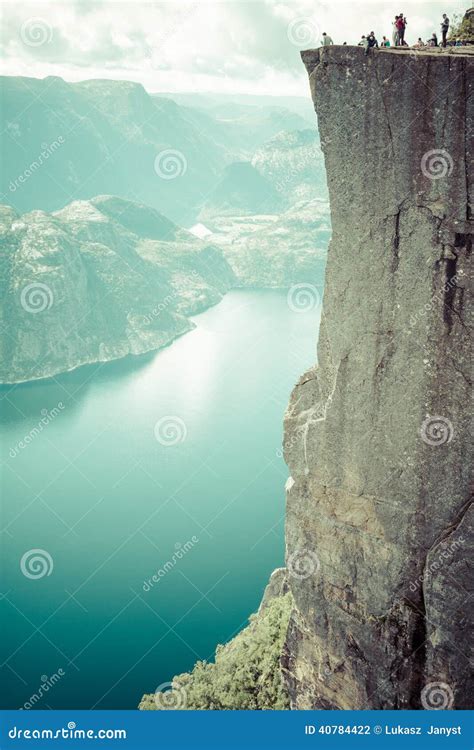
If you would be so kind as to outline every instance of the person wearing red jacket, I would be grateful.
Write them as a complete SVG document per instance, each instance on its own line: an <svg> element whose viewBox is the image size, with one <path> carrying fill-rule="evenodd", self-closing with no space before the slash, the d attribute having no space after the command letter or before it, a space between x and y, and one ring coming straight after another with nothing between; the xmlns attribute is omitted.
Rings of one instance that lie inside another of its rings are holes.
<svg viewBox="0 0 474 750"><path fill-rule="evenodd" d="M405 28L406 30L407 21L403 14L399 14L397 22L398 40L398 46L403 46L404 44Z"/></svg>

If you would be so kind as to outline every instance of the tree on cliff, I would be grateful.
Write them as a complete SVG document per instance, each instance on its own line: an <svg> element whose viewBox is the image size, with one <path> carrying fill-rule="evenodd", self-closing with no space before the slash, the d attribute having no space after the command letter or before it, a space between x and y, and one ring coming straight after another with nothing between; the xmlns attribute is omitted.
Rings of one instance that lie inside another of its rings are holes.
<svg viewBox="0 0 474 750"><path fill-rule="evenodd" d="M451 41L459 39L463 41L467 41L474 40L474 8L466 11L463 17L458 14L454 14L450 28L449 39Z"/></svg>
<svg viewBox="0 0 474 750"><path fill-rule="evenodd" d="M291 593L271 599L261 612L251 616L249 625L227 644L217 647L214 664L199 660L191 672L175 676L171 683L164 684L172 689L161 692L159 688L154 695L144 695L139 707L142 710L282 710L289 708L289 701L281 679L280 659L293 601Z"/></svg>

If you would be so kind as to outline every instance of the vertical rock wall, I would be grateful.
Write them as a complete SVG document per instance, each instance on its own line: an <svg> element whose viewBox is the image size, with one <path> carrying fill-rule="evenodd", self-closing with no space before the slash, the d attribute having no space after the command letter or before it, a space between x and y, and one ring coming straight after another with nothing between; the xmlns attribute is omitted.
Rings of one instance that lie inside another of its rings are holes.
<svg viewBox="0 0 474 750"><path fill-rule="evenodd" d="M292 478L287 485L287 564L294 603L283 658L283 671L293 708L427 708L431 703L460 709L468 707L472 655L467 638L473 588L468 565L472 550L472 516L469 509L470 331L468 315L468 269L473 236L472 193L473 146L472 133L474 58L467 55L382 51L366 56L362 48L334 47L301 53L309 75L325 157L331 205L333 235L329 251L317 367L304 374L294 390L285 420L285 454Z"/></svg>

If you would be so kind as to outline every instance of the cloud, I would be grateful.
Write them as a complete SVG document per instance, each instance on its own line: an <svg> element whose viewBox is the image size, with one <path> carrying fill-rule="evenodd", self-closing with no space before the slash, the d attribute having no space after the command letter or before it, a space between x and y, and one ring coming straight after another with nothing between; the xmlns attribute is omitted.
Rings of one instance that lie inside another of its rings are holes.
<svg viewBox="0 0 474 750"><path fill-rule="evenodd" d="M299 53L299 49L319 46L322 31L326 30L338 42L356 43L362 34L373 28L378 35L390 35L394 3L364 2L357 4L333 0L329 3L315 3L308 0L216 0L212 1L172 0L157 3L107 0L47 0L41 3L4 3L1 43L5 70L8 74L37 75L59 75L69 80L97 77L127 78L140 81L150 90L195 90L282 93L307 93L307 84ZM428 37L438 26L445 5L437 2L404 2L411 36ZM456 2L447 12L462 11L463 5Z"/></svg>

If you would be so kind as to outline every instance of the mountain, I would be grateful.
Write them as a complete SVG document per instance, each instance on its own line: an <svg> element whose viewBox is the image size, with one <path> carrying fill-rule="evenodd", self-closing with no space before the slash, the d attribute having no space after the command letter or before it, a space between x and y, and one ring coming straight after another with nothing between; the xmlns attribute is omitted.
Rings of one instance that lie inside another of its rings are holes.
<svg viewBox="0 0 474 750"><path fill-rule="evenodd" d="M324 160L319 141L319 136L313 128L304 130L282 131L270 139L257 150L252 159L252 164L282 196L288 206L305 199L321 198L327 202L328 198Z"/></svg>
<svg viewBox="0 0 474 750"><path fill-rule="evenodd" d="M266 142L282 131L291 131L311 128L316 133L311 110L309 119L299 111L302 102L297 98L283 98L284 106L277 97L275 103L266 103L271 97L249 97L245 104L240 101L241 97L227 97L223 95L189 94L169 94L170 98L180 106L199 128L204 129L206 133L212 136L213 141L226 149L230 160L240 160L251 161L256 151ZM163 100L164 95L154 95L154 98Z"/></svg>
<svg viewBox="0 0 474 750"><path fill-rule="evenodd" d="M159 348L194 326L188 317L217 302L236 281L232 270L218 249L198 240L150 208L113 197L102 196L88 201L75 201L61 210L51 214L39 210L20 215L10 207L1 207L1 292L0 325L3 331L0 382L19 382L53 375L92 362L102 362Z"/></svg>
<svg viewBox="0 0 474 750"><path fill-rule="evenodd" d="M181 105L208 112L218 119L228 120L230 113L234 119L244 119L249 115L254 119L257 113L260 122L267 120L270 124L272 115L285 112L288 118L292 115L297 115L299 119L289 128L284 127L279 129L301 129L309 127L315 129L314 107L308 97L298 96L263 95L214 93L213 94L184 92L172 93L157 93L152 95L172 99ZM269 138L276 133L267 133L265 139Z"/></svg>
<svg viewBox="0 0 474 750"><path fill-rule="evenodd" d="M87 81L71 84L53 76L43 79L3 77L1 81L2 110L5 127L1 145L3 160L1 187L4 201L21 212L39 208L53 212L75 199L87 199L102 193L113 194L152 206L171 219L185 223L193 217L193 209L217 182L224 166L235 158L228 155L226 145L213 138L212 129L200 126L200 119L169 100L151 98L140 84L123 81Z"/></svg>
<svg viewBox="0 0 474 750"><path fill-rule="evenodd" d="M235 162L226 167L222 177L216 186L207 197L201 210L199 218L203 221L210 217L217 215L276 213L282 208L283 199L271 182L248 162Z"/></svg>
<svg viewBox="0 0 474 750"><path fill-rule="evenodd" d="M204 226L207 231L206 240L221 249L232 268L241 286L286 288L298 283L312 284L322 289L322 285L328 244L331 232L328 203L322 200L300 202L280 214L262 214L246 215L232 214L209 217Z"/></svg>
<svg viewBox="0 0 474 750"><path fill-rule="evenodd" d="M2 114L5 125L0 143L3 165L0 184L3 202L22 212L38 209L55 211L74 200L91 198L100 194L111 194L149 205L183 226L193 224L206 199L224 177L224 168L236 161L251 161L257 149L282 130L304 129L308 127L307 119L286 106L240 104L228 100L209 106L201 106L207 95L194 95L191 99L195 106L191 106L176 94L177 103L171 98L148 94L140 84L126 81L98 80L69 83L57 77L41 79L21 77L1 77L0 81Z"/></svg>
<svg viewBox="0 0 474 750"><path fill-rule="evenodd" d="M321 288L330 229L327 203L323 201L302 202L280 214L230 214L218 213L189 233L152 208L120 198L104 195L85 201L75 201L53 213L38 210L20 215L12 207L2 206L0 218L1 236L0 249L2 302L0 308L0 325L4 333L0 382L19 382L53 375L92 362L102 362L157 349L194 326L189 317L218 302L226 291L235 287L286 288L303 281ZM266 181L248 163L251 186Z"/></svg>
<svg viewBox="0 0 474 750"><path fill-rule="evenodd" d="M43 78L1 78L5 128L2 135L3 171L3 260L6 270L3 320L10 327L1 377L8 382L42 377L90 362L111 359L157 348L191 326L188 316L216 302L230 286L285 287L305 281L320 284L330 226L324 174L316 129L309 128L301 101L266 98L187 96L178 103L164 96L150 96L141 85L124 81L86 81L72 84L55 77ZM41 291L35 304L47 306L40 314L26 313L20 302L23 288L34 290L38 282ZM139 322L165 297L167 308L145 325ZM204 230L188 233L177 225L191 226L199 220ZM100 300L106 296L113 309L109 319ZM305 160L305 147L316 157ZM217 279L208 271L216 265ZM74 310L84 311L77 320ZM141 282L147 289L140 295Z"/></svg>

